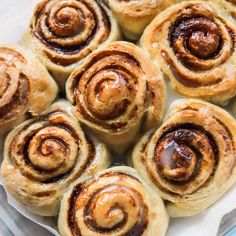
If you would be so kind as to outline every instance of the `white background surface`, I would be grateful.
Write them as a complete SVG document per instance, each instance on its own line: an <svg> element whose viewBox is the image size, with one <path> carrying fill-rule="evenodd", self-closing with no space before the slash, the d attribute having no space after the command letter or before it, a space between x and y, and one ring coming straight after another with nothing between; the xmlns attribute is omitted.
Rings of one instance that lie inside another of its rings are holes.
<svg viewBox="0 0 236 236"><path fill-rule="evenodd" d="M230 211L236 207L236 186L231 191L226 194L219 202L212 207L201 214L197 216L184 219L171 220L170 226L168 232L168 236L188 236L192 235L203 236L207 236L216 235L221 217L226 213ZM31 14L35 4L39 0L0 0L0 43L15 43L19 42L21 38L23 33L26 29L28 25ZM17 209L21 212L27 217L37 222L41 222L41 224L46 222L50 225L51 221L41 217L38 217L25 211L21 206L14 201L10 200L11 204ZM0 206L0 216L5 219L9 220L5 215L7 211L4 212ZM41 231L41 235L45 235L46 236L45 231ZM10 227L17 227L13 222ZM27 220L27 228L31 224ZM35 236L38 234L26 234ZM55 232L52 228L50 232ZM40 233L40 232L37 227L37 232ZM1 229L0 230L0 236L1 234ZM19 234L15 234L18 236Z"/></svg>

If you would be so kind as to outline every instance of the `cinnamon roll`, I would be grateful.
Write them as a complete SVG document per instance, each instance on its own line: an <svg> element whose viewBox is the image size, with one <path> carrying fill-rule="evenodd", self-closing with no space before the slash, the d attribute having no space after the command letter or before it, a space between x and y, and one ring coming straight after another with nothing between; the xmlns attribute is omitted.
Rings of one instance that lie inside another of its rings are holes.
<svg viewBox="0 0 236 236"><path fill-rule="evenodd" d="M172 88L184 96L194 98L199 98L223 105L236 94L236 52L235 47L236 25L228 15L222 12L220 7L214 3L201 1L188 1L176 5L159 14L146 29L141 39L141 47L149 53L154 61L160 64L164 73L170 80Z"/></svg>
<svg viewBox="0 0 236 236"><path fill-rule="evenodd" d="M101 1L93 0L42 0L36 7L28 30L23 39L23 43L33 49L56 79L62 90L64 90L65 81L73 70L76 67L96 48L101 45L119 39L119 30L116 22L112 14L108 9Z"/></svg>
<svg viewBox="0 0 236 236"><path fill-rule="evenodd" d="M131 43L123 42L114 42L97 50L90 55L85 63L77 68L71 75L68 80L66 86L67 97L74 106L74 112L77 118L97 134L116 151L120 152L127 148L133 141L140 129L141 124L144 129L157 126L163 115L166 96L165 85L160 71L155 68L149 58L145 55L141 49Z"/></svg>
<svg viewBox="0 0 236 236"><path fill-rule="evenodd" d="M37 118L26 121L14 129L9 133L5 142L4 153L4 159L1 167L1 171L5 188L9 191L12 196L26 207L28 210L40 215L51 216L58 214L60 200L70 184L77 180L86 176L90 176L99 170L109 167L109 156L106 147L93 137L84 133L76 119L71 114L71 107L69 103L61 100L60 102L54 103L48 111Z"/></svg>
<svg viewBox="0 0 236 236"><path fill-rule="evenodd" d="M167 207L169 212L172 217L188 216L197 214L216 202L219 198L223 196L236 181L236 170L235 166L236 150L236 122L234 118L224 110L212 104L198 100L188 99L175 102L171 107L166 120L161 127L153 132L147 134L142 138L133 151L132 155L132 159L134 166L145 180L158 191L167 202Z"/></svg>
<svg viewBox="0 0 236 236"><path fill-rule="evenodd" d="M58 223L59 232L63 236L88 235L110 235L114 236L123 235L128 235L132 236L137 235L148 236L153 235L164 236L168 225L168 218L162 201L156 192L151 189L139 176L135 170L129 167L114 167L97 174L94 179L76 183L66 194L63 199L61 205Z"/></svg>
<svg viewBox="0 0 236 236"><path fill-rule="evenodd" d="M117 18L125 36L129 39L133 40L137 40L142 33L145 28L159 12L177 1L178 0L144 0L140 1L132 0L124 1L126 0L105 0L105 1Z"/></svg>
<svg viewBox="0 0 236 236"><path fill-rule="evenodd" d="M16 45L0 45L0 117L0 136L4 135L9 129L23 121L26 117L26 114L29 113L34 116L38 115L46 109L55 98L57 94L57 85L41 63L36 58L32 53L20 46Z"/></svg>

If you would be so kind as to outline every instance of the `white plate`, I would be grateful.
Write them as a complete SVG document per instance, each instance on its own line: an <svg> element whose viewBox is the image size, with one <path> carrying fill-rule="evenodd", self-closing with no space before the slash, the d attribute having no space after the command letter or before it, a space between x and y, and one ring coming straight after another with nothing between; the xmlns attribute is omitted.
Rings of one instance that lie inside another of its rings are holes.
<svg viewBox="0 0 236 236"><path fill-rule="evenodd" d="M196 216L187 218L183 218L171 220L167 235L170 236L185 236L194 235L203 236L216 235L218 229L219 223L223 215L235 208L236 208L236 202L235 198L236 194L236 187L234 187L219 201L213 206L201 214ZM32 14L33 9L38 0L0 0L0 43L18 43L20 40L28 25L30 17ZM27 211L23 206L18 203L8 195L8 201L12 206L29 219L37 223L43 227L47 229L55 235L58 235L56 229L55 221L51 219L44 217L37 216ZM169 103L178 97L172 91L170 96ZM1 176L0 178L0 185L1 183Z"/></svg>

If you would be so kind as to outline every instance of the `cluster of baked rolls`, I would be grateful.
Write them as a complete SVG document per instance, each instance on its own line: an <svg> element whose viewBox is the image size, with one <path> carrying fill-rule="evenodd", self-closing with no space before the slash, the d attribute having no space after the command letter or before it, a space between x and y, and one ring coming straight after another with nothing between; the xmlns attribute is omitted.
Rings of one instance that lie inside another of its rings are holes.
<svg viewBox="0 0 236 236"><path fill-rule="evenodd" d="M111 0L43 0L36 6L27 31L23 37L21 45L0 45L0 145L4 143L1 173L5 188L16 200L33 213L44 216L58 216L58 230L62 236L91 235L122 235L165 236L170 217L185 217L197 214L211 206L231 188L236 181L236 119L227 111L229 107L236 116L236 105L233 101L236 94L236 13L233 0L202 1L160 0L129 1ZM184 99L177 100L167 109L168 100L173 92ZM226 109L221 107L230 104Z"/></svg>

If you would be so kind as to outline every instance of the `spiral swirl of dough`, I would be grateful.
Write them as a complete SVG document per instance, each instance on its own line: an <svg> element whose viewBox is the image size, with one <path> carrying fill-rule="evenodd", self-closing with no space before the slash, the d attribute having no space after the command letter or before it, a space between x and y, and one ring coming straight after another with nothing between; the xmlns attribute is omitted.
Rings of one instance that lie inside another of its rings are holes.
<svg viewBox="0 0 236 236"><path fill-rule="evenodd" d="M171 215L176 216L190 215L195 214L210 206L222 196L232 185L236 181L235 168L236 142L235 136L236 129L236 122L228 113L220 108L208 103L197 100L186 99L175 102L171 107L167 118L161 127L154 132L150 133L143 137L134 150L133 155L133 162L136 169L162 194L163 198L169 201L168 206Z"/></svg>
<svg viewBox="0 0 236 236"><path fill-rule="evenodd" d="M24 117L27 112L29 112L33 115L37 115L46 109L55 98L57 94L57 86L46 70L35 57L35 56L25 49L17 45L0 45L0 120L1 133L5 125L15 121L15 126L18 122L17 119ZM45 99L45 95L47 96L47 100Z"/></svg>
<svg viewBox="0 0 236 236"><path fill-rule="evenodd" d="M89 176L101 169L106 168L109 164L109 160L107 151L104 145L100 143L95 139L86 136L73 116L70 115L71 108L69 103L62 101L53 104L49 111L36 119L30 120L25 122L13 130L7 137L5 144L4 160L2 166L2 174L5 185L9 192L18 200L23 203L32 211L38 214L45 215L53 215L57 214L61 197L72 182L83 176Z"/></svg>
<svg viewBox="0 0 236 236"><path fill-rule="evenodd" d="M163 204L156 192L153 192L142 180L132 168L126 167L116 167L107 170L101 173L93 179L84 183L79 183L71 188L65 196L62 202L58 224L60 232L62 236L79 235L110 235L114 236L123 235L164 235L165 233L168 220Z"/></svg>
<svg viewBox="0 0 236 236"><path fill-rule="evenodd" d="M154 61L160 64L163 71L170 80L172 88L185 97L199 98L220 104L224 104L236 94L236 72L235 68L236 62L236 54L235 45L236 27L234 23L223 11L218 5L210 2L198 1L189 1L178 4L159 14L151 24L147 27L141 40L141 46L149 52Z"/></svg>
<svg viewBox="0 0 236 236"><path fill-rule="evenodd" d="M151 62L142 51L136 46L130 43L124 42L114 42L107 45L91 54L86 63L76 69L71 75L67 83L66 90L68 99L73 103L75 107L74 111L79 120L84 123L98 134L107 142L114 145L121 145L127 146L133 140L139 129L142 119L146 115L145 126L157 125L162 118L164 111L164 107L166 94L165 89L165 85L160 71L155 69Z"/></svg>
<svg viewBox="0 0 236 236"><path fill-rule="evenodd" d="M101 1L91 0L73 0L69 1L65 0L43 0L36 6L34 14L32 18L28 32L25 35L23 42L34 50L52 73L57 80L60 86L63 87L66 80L75 67L95 49L102 44L114 41L119 38L119 30L116 22L109 10L107 8Z"/></svg>

